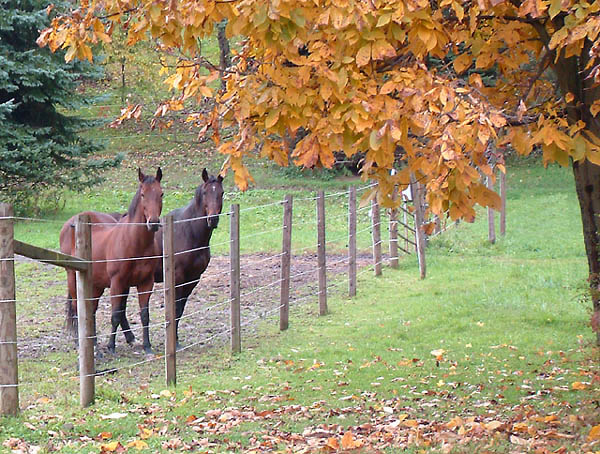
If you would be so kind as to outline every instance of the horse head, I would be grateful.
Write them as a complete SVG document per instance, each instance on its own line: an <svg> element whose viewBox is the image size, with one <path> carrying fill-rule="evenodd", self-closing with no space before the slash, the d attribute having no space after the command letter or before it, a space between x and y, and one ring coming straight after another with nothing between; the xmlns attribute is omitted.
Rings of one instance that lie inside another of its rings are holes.
<svg viewBox="0 0 600 454"><path fill-rule="evenodd" d="M138 167L138 174L140 183L139 190L140 197L139 201L148 230L152 232L156 232L160 225L160 217L162 209L163 193L160 183L162 176L162 172L160 167L158 167L155 178L145 174Z"/></svg>
<svg viewBox="0 0 600 454"><path fill-rule="evenodd" d="M205 168L202 173L203 182L198 188L196 192L196 201L201 204L201 209L207 217L207 223L209 228L213 229L217 228L219 220L219 216L222 210L223 198L224 193L222 184L223 178L221 175L216 176L210 176Z"/></svg>

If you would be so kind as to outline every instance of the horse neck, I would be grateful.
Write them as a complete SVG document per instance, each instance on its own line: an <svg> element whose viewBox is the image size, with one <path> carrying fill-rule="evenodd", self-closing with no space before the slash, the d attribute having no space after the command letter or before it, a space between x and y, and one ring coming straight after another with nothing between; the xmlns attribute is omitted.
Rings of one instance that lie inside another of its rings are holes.
<svg viewBox="0 0 600 454"><path fill-rule="evenodd" d="M208 227L207 219L205 217L207 214L205 209L198 203L196 198L193 199L185 211L183 218L188 219L201 218L188 222L194 243L195 247L201 247L208 246L213 230Z"/></svg>
<svg viewBox="0 0 600 454"><path fill-rule="evenodd" d="M149 244L153 244L154 240L154 232L149 231L146 224L147 220L144 218L143 207L140 201L133 213L129 212L128 214L126 223L131 224L127 227L132 236L132 243L136 244L142 247Z"/></svg>

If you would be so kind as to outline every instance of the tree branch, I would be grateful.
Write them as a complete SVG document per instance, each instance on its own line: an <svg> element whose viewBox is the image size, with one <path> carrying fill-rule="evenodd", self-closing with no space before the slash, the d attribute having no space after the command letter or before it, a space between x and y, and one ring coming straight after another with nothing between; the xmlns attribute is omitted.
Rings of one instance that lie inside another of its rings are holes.
<svg viewBox="0 0 600 454"><path fill-rule="evenodd" d="M136 11L139 8L132 8L122 11L120 11L103 16L99 16L98 19L102 20L109 19L109 18L123 14L125 14Z"/></svg>
<svg viewBox="0 0 600 454"><path fill-rule="evenodd" d="M521 101L525 102L529 96L531 92L536 81L540 78L543 73L548 67L551 61L551 57L553 56L554 52L550 51L546 51L542 57L539 64L538 69L536 73L530 83L525 93L521 99Z"/></svg>

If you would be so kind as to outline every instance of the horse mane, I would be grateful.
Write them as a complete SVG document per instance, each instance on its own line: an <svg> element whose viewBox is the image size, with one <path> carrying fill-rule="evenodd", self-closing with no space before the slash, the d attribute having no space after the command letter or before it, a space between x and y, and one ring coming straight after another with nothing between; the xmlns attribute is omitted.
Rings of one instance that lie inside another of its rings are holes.
<svg viewBox="0 0 600 454"><path fill-rule="evenodd" d="M155 177L146 175L143 180L139 185L137 190L131 202L127 212L129 219L133 219L135 213L138 205L141 198L141 186L144 184L150 184L155 181Z"/></svg>
<svg viewBox="0 0 600 454"><path fill-rule="evenodd" d="M201 184L196 188L194 198L196 204L200 204L202 200L203 196L202 187L203 185Z"/></svg>

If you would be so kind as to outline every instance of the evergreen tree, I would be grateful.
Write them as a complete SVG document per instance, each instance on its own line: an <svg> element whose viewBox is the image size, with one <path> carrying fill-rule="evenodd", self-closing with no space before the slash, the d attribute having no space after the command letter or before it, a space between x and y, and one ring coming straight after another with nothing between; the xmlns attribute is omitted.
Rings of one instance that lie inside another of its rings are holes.
<svg viewBox="0 0 600 454"><path fill-rule="evenodd" d="M64 52L53 53L47 48L39 48L36 42L40 30L48 26L51 21L46 8L50 2L46 0L0 0L0 199L15 203L18 209L31 208L31 204L44 204L40 197L51 194L60 194L65 189L78 189L100 182L102 170L118 164L120 157L112 159L100 159L93 156L101 150L98 144L80 137L78 131L90 125L88 121L66 114L84 104L87 100L77 92L78 83L84 78L97 78L100 74L98 68L84 62L65 63Z"/></svg>

